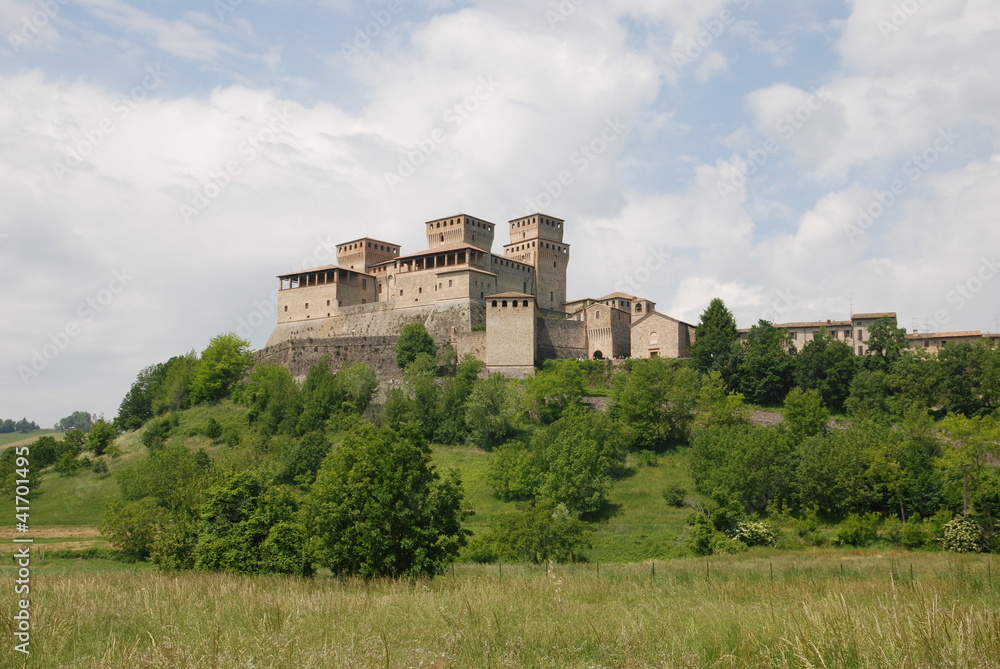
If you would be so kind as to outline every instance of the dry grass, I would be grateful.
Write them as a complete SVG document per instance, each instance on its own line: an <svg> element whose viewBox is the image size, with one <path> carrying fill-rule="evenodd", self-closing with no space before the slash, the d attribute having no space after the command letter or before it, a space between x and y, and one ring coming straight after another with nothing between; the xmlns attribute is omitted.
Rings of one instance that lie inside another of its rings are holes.
<svg viewBox="0 0 1000 669"><path fill-rule="evenodd" d="M530 567L464 566L434 581L364 582L320 577L312 580L197 574L168 575L145 572L68 573L37 568L33 583L33 661L44 667L274 667L278 668L361 667L987 667L1000 666L1000 602L987 557L925 554L863 555L832 551L785 554L764 552L706 560L680 560L650 565L594 565ZM12 610L9 596L3 600L1 631L9 640ZM18 666L7 645L0 652L0 666Z"/></svg>

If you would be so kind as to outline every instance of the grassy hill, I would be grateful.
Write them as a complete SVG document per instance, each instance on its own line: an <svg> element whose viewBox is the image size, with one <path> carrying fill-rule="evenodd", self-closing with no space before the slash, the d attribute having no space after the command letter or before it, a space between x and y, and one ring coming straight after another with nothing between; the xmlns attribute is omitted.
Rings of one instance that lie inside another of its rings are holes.
<svg viewBox="0 0 1000 669"><path fill-rule="evenodd" d="M41 429L31 431L27 433L16 432L10 433L0 434L0 450L13 446L19 446L32 443L40 437L45 436L59 437L63 435L64 431L53 429Z"/></svg>
<svg viewBox="0 0 1000 669"><path fill-rule="evenodd" d="M670 557L683 551L676 542L684 528L684 520L692 510L672 508L663 500L662 491L668 486L679 486L693 496L685 453L677 452L658 456L655 462L630 454L624 476L615 482L606 510L596 518L592 550L585 557L594 562L631 561ZM86 469L68 477L48 469L42 476L42 483L32 497L31 525L38 527L67 527L65 540L87 526L95 536L107 503L120 495L113 473L147 456L140 430L120 436L116 442L122 454L108 462L110 472L100 475ZM474 447L464 446L433 446L431 457L440 470L457 469L462 478L467 506L474 512L466 526L476 534L484 529L493 515L516 509L516 505L496 499L486 480L493 454ZM214 445L204 436L187 436L213 417L225 428L245 425L245 411L234 405L225 403L217 406L202 406L179 413L179 426L169 441L184 443L192 448L205 448L217 463L225 468L233 450L223 445ZM11 527L15 521L7 517L0 527Z"/></svg>

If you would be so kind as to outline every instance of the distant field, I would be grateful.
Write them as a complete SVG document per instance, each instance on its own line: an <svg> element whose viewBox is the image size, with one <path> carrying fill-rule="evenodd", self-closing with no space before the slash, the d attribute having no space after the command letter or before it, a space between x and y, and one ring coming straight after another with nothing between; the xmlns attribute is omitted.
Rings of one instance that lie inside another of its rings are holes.
<svg viewBox="0 0 1000 669"><path fill-rule="evenodd" d="M32 666L85 668L186 667L306 669L332 667L545 667L558 668L623 667L995 667L1000 665L1000 590L988 557L918 553L863 554L829 549L790 552L756 549L743 555L624 565L512 566L461 565L438 579L396 582L235 576L199 573L159 574L145 566L89 561L47 560L35 566L32 584L32 664L24 664L7 642L0 647L0 667ZM3 597L0 618L9 622L14 612L13 597ZM11 581L14 567L3 566L0 577Z"/></svg>
<svg viewBox="0 0 1000 669"><path fill-rule="evenodd" d="M42 429L23 433L19 432L0 434L0 450L12 446L16 446L30 444L42 436L46 436L61 437L65 432L61 430L49 429Z"/></svg>

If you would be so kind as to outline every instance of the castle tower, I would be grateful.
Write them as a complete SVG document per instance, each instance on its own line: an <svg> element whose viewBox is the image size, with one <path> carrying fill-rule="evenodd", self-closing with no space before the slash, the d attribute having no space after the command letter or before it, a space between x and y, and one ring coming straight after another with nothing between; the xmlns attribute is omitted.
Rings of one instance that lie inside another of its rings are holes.
<svg viewBox="0 0 1000 669"><path fill-rule="evenodd" d="M486 296L486 367L489 372L499 372L505 375L521 378L528 376L534 371L537 344L536 303L533 295L517 292L507 292Z"/></svg>
<svg viewBox="0 0 1000 669"><path fill-rule="evenodd" d="M535 268L536 292L538 307L543 310L564 313L566 300L566 277L569 258L569 244L563 243L564 220L538 213L510 221L510 237L511 243L504 246L504 257L531 265Z"/></svg>
<svg viewBox="0 0 1000 669"><path fill-rule="evenodd" d="M337 246L337 265L342 268L370 274L372 266L397 258L402 248L398 245L370 238L364 238L341 244Z"/></svg>
<svg viewBox="0 0 1000 669"><path fill-rule="evenodd" d="M425 223L429 250L445 246L463 243L469 244L487 252L491 251L494 239L495 224L463 214L453 216Z"/></svg>

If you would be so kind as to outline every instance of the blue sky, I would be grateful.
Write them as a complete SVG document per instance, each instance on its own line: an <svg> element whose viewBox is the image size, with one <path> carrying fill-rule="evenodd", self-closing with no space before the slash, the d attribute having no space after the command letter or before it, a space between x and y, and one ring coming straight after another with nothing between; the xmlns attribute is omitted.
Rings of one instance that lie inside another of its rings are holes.
<svg viewBox="0 0 1000 669"><path fill-rule="evenodd" d="M654 299L661 311L694 323L711 298L720 295L745 327L763 317L781 322L846 317L851 312L897 311L901 326L922 331L997 330L999 125L1000 7L992 0L821 1L679 0L448 1L279 3L256 0L173 2L7 0L0 5L0 281L0 417L27 417L47 425L78 409L112 416L139 369L192 349L202 350L213 335L237 330L259 348L269 336L275 275L303 265L327 263L330 245L365 234L401 243L407 253L424 248L421 222L463 211L501 224L536 207L567 220L571 299L624 290Z"/></svg>

